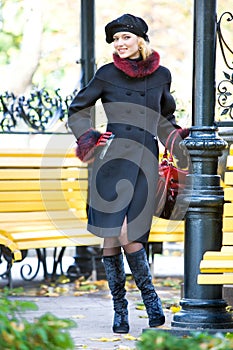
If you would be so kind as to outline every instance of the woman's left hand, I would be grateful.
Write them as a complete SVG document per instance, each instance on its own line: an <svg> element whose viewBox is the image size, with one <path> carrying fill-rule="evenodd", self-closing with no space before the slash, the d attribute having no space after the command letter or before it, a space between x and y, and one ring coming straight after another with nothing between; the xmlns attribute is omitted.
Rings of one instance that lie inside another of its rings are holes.
<svg viewBox="0 0 233 350"><path fill-rule="evenodd" d="M177 130L178 133L181 138L184 139L189 136L190 130L189 128L181 128Z"/></svg>

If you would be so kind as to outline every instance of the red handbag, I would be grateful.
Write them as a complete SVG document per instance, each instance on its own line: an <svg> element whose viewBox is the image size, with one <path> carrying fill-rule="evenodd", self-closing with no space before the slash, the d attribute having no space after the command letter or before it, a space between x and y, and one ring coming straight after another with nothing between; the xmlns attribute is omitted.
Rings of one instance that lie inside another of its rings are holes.
<svg viewBox="0 0 233 350"><path fill-rule="evenodd" d="M174 136L171 145L169 155L168 148L168 144L171 137L178 130L173 130L170 134L167 140L165 147L164 153L160 164L159 165L159 175L156 194L156 205L154 215L155 216L165 219L174 220L183 220L187 207L180 202L178 204L177 197L178 195L182 194L185 187L186 179L186 175L188 175L188 170L179 169L175 166L173 156L173 148L176 137Z"/></svg>

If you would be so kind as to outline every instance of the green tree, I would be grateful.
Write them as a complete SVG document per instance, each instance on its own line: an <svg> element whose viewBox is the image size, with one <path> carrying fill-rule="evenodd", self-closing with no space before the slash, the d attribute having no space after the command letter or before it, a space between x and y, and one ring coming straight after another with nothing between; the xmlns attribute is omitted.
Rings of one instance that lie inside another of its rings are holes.
<svg viewBox="0 0 233 350"><path fill-rule="evenodd" d="M39 64L41 53L41 39L43 26L42 21L42 1L34 0L23 0L5 1L7 0L1 2L1 19L2 31L0 35L1 61L2 66L1 73L3 76L4 88L17 94L18 94L30 87L32 82L32 78Z"/></svg>

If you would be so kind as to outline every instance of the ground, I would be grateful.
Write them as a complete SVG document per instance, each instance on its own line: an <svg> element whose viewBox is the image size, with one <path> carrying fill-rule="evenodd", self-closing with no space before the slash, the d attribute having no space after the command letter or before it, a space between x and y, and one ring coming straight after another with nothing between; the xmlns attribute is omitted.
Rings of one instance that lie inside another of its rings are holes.
<svg viewBox="0 0 233 350"><path fill-rule="evenodd" d="M135 349L137 340L145 329L148 327L148 321L146 313L141 300L140 293L129 275L127 283L127 298L129 302L129 311L130 329L129 334L125 335L114 334L111 329L113 313L111 297L105 280L95 282L87 281L83 279L71 282L65 277L59 277L55 284L48 281L23 282L23 284L18 282L13 291L17 293L13 298L18 298L35 302L38 306L38 311L27 311L25 316L29 321L47 312L51 312L58 317L72 319L77 323L77 327L70 331L72 337L75 343L75 349L103 350L112 349L131 350ZM177 278L162 278L154 280L156 289L162 301L166 319L165 325L159 328L170 328L171 321L174 313L179 309L179 304L181 285L181 279Z"/></svg>

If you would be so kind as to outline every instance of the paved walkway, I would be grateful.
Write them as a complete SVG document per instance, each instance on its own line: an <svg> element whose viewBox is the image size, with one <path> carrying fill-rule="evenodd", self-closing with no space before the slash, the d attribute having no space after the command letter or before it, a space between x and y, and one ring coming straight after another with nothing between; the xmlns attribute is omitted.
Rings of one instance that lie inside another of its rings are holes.
<svg viewBox="0 0 233 350"><path fill-rule="evenodd" d="M26 296L19 298L32 301L38 305L38 311L27 311L25 317L30 320L40 316L48 311L59 317L73 319L77 323L77 327L71 330L70 333L75 343L75 349L86 349L90 350L111 349L127 350L135 349L137 338L141 335L142 331L148 327L148 321L145 310L138 310L137 307L141 302L140 293L136 290L127 292L127 298L129 302L129 310L130 330L128 335L123 335L113 334L111 327L113 314L111 297L107 290L103 290L96 292L82 294L75 296L72 290L73 284L69 284L69 292L65 295L61 296L39 297L35 295L35 291L39 289L39 284L30 284L30 288L25 285ZM157 287L157 291L163 303L164 310L166 317L166 323L162 328L170 328L171 321L173 316L172 311L169 309L172 304L178 303L180 296L180 291L169 287Z"/></svg>
<svg viewBox="0 0 233 350"><path fill-rule="evenodd" d="M112 329L112 320L113 316L111 295L107 289L98 291L91 293L79 293L75 292L74 283L69 283L60 287L68 288L65 294L56 296L37 296L38 292L43 281L43 276L42 271L34 282L24 282L20 276L20 265L27 263L27 259L21 263L17 263L13 268L13 277L14 283L13 287L23 286L25 290L25 295L19 298L34 301L38 306L38 311L26 311L26 318L33 319L47 312L51 312L58 317L74 319L78 326L70 331L71 335L74 340L77 349L99 350L114 349L128 350L135 349L137 338L141 335L142 331L148 327L148 321L145 310L136 308L141 302L140 294L137 289L127 291L127 298L129 302L129 312L130 328L129 335L121 335L113 334ZM183 272L183 259L182 254L174 254L170 252L168 255L156 255L154 268L155 274L155 286L162 301L167 323L162 327L170 328L171 322L173 315L170 306L179 302L181 293L179 287L175 289L169 286L170 277L178 276L178 282L182 280ZM64 271L66 271L66 267L73 263L72 254L64 258ZM29 257L28 263L36 266L36 259L33 257ZM168 286L163 285L162 281L168 281ZM0 287L5 283L0 280ZM129 273L127 265L125 270Z"/></svg>

